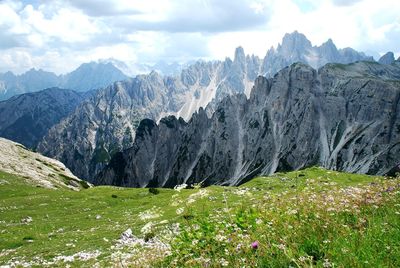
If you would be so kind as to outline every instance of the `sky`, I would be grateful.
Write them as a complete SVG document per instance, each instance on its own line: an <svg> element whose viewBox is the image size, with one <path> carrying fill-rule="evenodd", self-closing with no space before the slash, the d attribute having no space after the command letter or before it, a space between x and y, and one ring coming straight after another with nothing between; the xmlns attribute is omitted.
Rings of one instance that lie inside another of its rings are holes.
<svg viewBox="0 0 400 268"><path fill-rule="evenodd" d="M41 69L54 72L58 74L71 71L83 63L103 59L114 59L128 63L130 67L136 64L153 64L159 61L182 63L198 59L211 60L232 57L236 47L242 46L247 54L253 54L263 57L271 46L276 46L285 34L296 30L304 34L315 45L320 45L331 37L338 48L350 47L370 54L391 51L400 57L400 0L322 0L318 1L304 0L110 0L30 0L23 1L0 0L0 72L10 71L21 73L31 68Z"/></svg>

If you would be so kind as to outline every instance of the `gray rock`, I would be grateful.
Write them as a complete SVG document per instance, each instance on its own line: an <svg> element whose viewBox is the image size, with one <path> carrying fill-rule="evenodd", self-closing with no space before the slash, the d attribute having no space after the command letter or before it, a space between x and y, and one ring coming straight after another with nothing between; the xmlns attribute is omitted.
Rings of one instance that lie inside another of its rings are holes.
<svg viewBox="0 0 400 268"><path fill-rule="evenodd" d="M382 64L389 64L389 65L393 63L394 63L395 59L394 54L393 52L388 52L382 56L379 60L378 62Z"/></svg>
<svg viewBox="0 0 400 268"><path fill-rule="evenodd" d="M358 52L351 48L337 49L332 40L330 39L319 47L317 46L312 46L311 42L302 34L296 31L290 34L286 34L283 39L281 44L276 48L271 48L267 53L263 61L261 74L268 77L272 77L277 72L285 67L297 62L301 62L309 65L315 68L319 68L328 63L342 63L344 64L359 61L373 61L373 57L367 57L364 53Z"/></svg>
<svg viewBox="0 0 400 268"><path fill-rule="evenodd" d="M133 147L118 154L96 178L95 183L139 187L170 187L184 183L224 184L237 185L259 174L269 174L279 171L290 171L313 165L318 165L331 169L351 172L383 175L400 164L400 81L400 67L392 65L383 65L373 62L361 62L347 65L339 64L329 64L317 70L300 63L294 64L282 70L272 78L257 77L249 100L242 94L225 97L217 106L210 119L202 108L191 119L187 124L172 116L160 121L158 125L150 120L142 121Z"/></svg>

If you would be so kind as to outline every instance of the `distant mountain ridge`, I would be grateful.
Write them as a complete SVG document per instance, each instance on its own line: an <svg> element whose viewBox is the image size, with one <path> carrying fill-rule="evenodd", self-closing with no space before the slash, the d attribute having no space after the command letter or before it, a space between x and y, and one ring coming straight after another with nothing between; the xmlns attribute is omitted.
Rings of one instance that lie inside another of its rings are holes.
<svg viewBox="0 0 400 268"><path fill-rule="evenodd" d="M311 42L306 38L307 37L303 34L296 31L290 34L286 34L283 38L282 43L278 45L276 49L272 47L267 53L262 64L262 71L261 75L268 77L270 77L285 67L296 62L301 62L307 64L316 69L321 67L328 63L340 63L345 64L360 61L374 61L373 57L368 56L351 48L337 49L331 38L320 46L312 46Z"/></svg>
<svg viewBox="0 0 400 268"><path fill-rule="evenodd" d="M20 75L16 75L11 72L0 74L0 101L5 100L15 95L26 93L39 91L43 89L55 87L72 89L79 91L87 91L104 87L114 82L128 79L128 76L126 75L112 64L110 63L100 63L93 62L89 63L84 63L75 70L65 75L59 75L41 70L32 69L27 72Z"/></svg>
<svg viewBox="0 0 400 268"><path fill-rule="evenodd" d="M50 88L37 92L27 93L12 97L5 101L0 101L0 136L22 144L29 148L35 148L39 142L52 126L60 122L60 120L68 115L83 101L93 93L87 92L77 92L68 89Z"/></svg>
<svg viewBox="0 0 400 268"><path fill-rule="evenodd" d="M116 83L98 91L96 95L78 107L74 113L52 128L39 144L38 150L46 155L57 158L66 164L77 175L90 181L110 160L115 153L133 146L137 128L141 119L148 118L156 121L167 115L174 115L189 120L196 111L207 106L206 113L210 117L220 100L227 96L243 92L249 98L251 90L258 75L274 76L274 70L279 70L296 61L310 62L310 55L313 55L312 64L318 66L329 60L341 63L345 63L361 60L371 60L373 59L351 49L337 50L331 41L320 47L312 47L310 42L301 33L286 34L278 48L269 50L263 60L254 55L250 56L245 54L243 48L237 48L233 60L227 58L223 61L215 61L209 62L199 61L182 70L180 75L163 77L154 72L147 75L140 75L132 79Z"/></svg>

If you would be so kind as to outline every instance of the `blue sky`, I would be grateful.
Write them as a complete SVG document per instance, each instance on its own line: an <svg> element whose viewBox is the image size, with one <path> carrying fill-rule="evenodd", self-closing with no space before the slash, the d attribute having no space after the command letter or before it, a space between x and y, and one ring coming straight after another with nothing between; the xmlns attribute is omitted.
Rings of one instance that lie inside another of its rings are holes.
<svg viewBox="0 0 400 268"><path fill-rule="evenodd" d="M331 37L338 47L352 47L361 51L383 53L391 50L400 57L400 0L322 0L318 1L304 0L145 0L34 0L28 1L0 0L0 73L9 70L20 73L34 67L61 73L70 71L82 63L95 60L112 58L126 62L130 66L143 63L154 63L161 60L168 62L182 62L199 59L222 59L228 56L232 57L235 47L243 46L246 53L264 56L268 48L277 45L285 33L297 30L305 34L313 44L319 45Z"/></svg>

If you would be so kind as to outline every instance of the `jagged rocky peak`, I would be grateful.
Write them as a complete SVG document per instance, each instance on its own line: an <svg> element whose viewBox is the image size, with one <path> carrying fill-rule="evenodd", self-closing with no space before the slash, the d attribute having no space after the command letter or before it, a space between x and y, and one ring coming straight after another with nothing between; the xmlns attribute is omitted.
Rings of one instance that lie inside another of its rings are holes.
<svg viewBox="0 0 400 268"><path fill-rule="evenodd" d="M379 60L378 62L382 64L389 64L389 65L395 62L395 60L394 53L392 52L388 52L382 56Z"/></svg>
<svg viewBox="0 0 400 268"><path fill-rule="evenodd" d="M302 62L308 64L314 68L319 68L328 63L349 63L364 60L372 60L372 57L368 57L363 53L358 52L350 48L338 49L337 48L331 39L327 41L320 46L312 46L311 42L304 35L296 31L290 34L286 34L283 39L281 44L276 49L272 48L268 51L263 61L261 73L262 74L268 77L272 77L276 72L289 65L296 62Z"/></svg>
<svg viewBox="0 0 400 268"><path fill-rule="evenodd" d="M319 47L320 54L325 55L327 62L331 62L334 61L340 57L339 52L336 46L333 42L332 39L329 39Z"/></svg>
<svg viewBox="0 0 400 268"><path fill-rule="evenodd" d="M172 187L176 184L202 182L206 184L239 184L256 175L293 170L312 165L318 165L331 169L370 174L385 174L399 165L400 151L400 120L398 113L400 106L400 90L398 86L400 67L396 65L384 65L374 62L359 62L348 65L338 64L330 64L316 70L305 64L297 63L283 69L272 78L257 77L250 99L241 94L225 97L216 106L215 110L210 119L202 109L186 124L168 124L152 125L152 131L143 131L143 136L137 137L132 148L123 152L118 161L111 160L111 164L106 167L96 179L94 183L142 187ZM173 117L165 122L178 122ZM157 156L161 151L162 157Z"/></svg>
<svg viewBox="0 0 400 268"><path fill-rule="evenodd" d="M234 59L234 63L235 62L245 63L246 59L246 56L244 50L241 46L240 46L235 49Z"/></svg>
<svg viewBox="0 0 400 268"><path fill-rule="evenodd" d="M283 38L282 43L278 46L278 50L279 50L285 55L290 57L291 55L293 56L299 53L299 52L303 52L306 51L312 47L312 43L308 40L304 34L297 32L299 31L295 31L292 33L287 33Z"/></svg>

